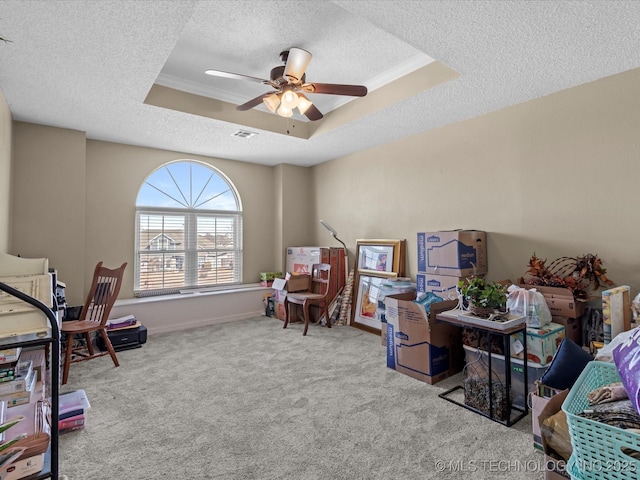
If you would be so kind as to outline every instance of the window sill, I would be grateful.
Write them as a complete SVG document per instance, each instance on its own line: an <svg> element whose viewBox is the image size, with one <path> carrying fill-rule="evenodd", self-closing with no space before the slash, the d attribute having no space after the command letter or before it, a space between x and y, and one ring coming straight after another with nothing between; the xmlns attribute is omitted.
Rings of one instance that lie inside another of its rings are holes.
<svg viewBox="0 0 640 480"><path fill-rule="evenodd" d="M190 298L206 296L226 295L236 293L251 291L272 291L272 287L265 287L256 282L252 284L236 285L232 287L225 288L213 287L198 289L186 290L181 293L173 294L120 299L115 302L115 306L139 305L149 303L153 303L166 301L185 300Z"/></svg>

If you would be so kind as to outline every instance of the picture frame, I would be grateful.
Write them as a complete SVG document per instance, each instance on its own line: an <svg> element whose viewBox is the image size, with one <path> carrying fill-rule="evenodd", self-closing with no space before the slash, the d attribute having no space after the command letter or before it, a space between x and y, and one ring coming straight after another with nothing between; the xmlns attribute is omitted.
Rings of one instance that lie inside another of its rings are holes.
<svg viewBox="0 0 640 480"><path fill-rule="evenodd" d="M399 239L358 239L356 243L356 256L354 272L353 293L353 307L351 312L350 325L377 334L381 334L382 323L378 313L378 294L383 284L388 283L389 279L394 279L404 275L405 240Z"/></svg>
<svg viewBox="0 0 640 480"><path fill-rule="evenodd" d="M403 274L404 266L404 240L379 239L375 240L356 240L356 270L363 275L385 276L393 278Z"/></svg>
<svg viewBox="0 0 640 480"><path fill-rule="evenodd" d="M380 333L381 329L381 322L378 313L378 291L388 279L387 277L379 277L367 275L358 275L357 293L353 318L353 325L360 328L374 332Z"/></svg>

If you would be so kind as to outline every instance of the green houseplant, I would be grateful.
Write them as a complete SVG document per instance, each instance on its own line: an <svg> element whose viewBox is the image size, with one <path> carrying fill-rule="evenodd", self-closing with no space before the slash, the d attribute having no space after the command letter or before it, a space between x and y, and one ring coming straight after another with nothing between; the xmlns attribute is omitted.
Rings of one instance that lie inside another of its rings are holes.
<svg viewBox="0 0 640 480"><path fill-rule="evenodd" d="M458 287L463 299L463 308L480 317L486 318L498 312L506 313L507 291L507 286L496 282L488 281L483 278L477 277L472 277L464 281L460 281Z"/></svg>

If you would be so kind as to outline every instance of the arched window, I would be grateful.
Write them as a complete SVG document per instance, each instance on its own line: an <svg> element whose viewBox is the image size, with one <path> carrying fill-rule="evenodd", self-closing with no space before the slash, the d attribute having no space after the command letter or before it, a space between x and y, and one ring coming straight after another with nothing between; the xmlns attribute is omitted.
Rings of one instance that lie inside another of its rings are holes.
<svg viewBox="0 0 640 480"><path fill-rule="evenodd" d="M229 179L216 169L200 162L181 160L164 165L151 173L140 188L136 203L136 240L135 291L138 296L153 294L175 293L188 288L236 284L242 282L242 211L240 199Z"/></svg>

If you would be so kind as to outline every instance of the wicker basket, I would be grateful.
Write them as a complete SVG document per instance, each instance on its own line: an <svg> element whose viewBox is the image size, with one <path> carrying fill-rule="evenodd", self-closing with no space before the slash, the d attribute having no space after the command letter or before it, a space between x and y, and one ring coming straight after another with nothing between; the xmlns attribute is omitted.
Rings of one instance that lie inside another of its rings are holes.
<svg viewBox="0 0 640 480"><path fill-rule="evenodd" d="M640 460L635 459L624 453L622 449L629 449L640 453L640 434L582 417L577 415L589 408L588 393L599 387L621 381L615 365L611 363L592 361L585 368L571 389L561 408L566 414L573 450L570 475L574 478L589 480L627 480L640 477Z"/></svg>

